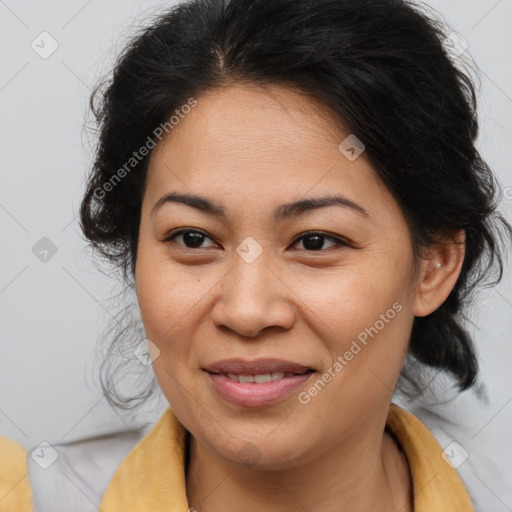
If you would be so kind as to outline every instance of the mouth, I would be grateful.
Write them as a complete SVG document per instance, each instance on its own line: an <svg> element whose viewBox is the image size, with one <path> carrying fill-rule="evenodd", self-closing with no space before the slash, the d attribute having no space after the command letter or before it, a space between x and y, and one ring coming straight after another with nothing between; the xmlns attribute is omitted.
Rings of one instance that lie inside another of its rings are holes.
<svg viewBox="0 0 512 512"><path fill-rule="evenodd" d="M302 373L284 372L261 373L259 374L247 374L225 373L212 373L215 375L220 375L228 378L234 381L242 383L253 383L260 384L292 377L299 375L305 375L303 374L314 372L312 369Z"/></svg>
<svg viewBox="0 0 512 512"><path fill-rule="evenodd" d="M251 361L247 361L239 359L222 360L203 369L207 373L215 391L225 400L236 405L244 407L259 407L273 404L283 400L294 391L301 387L315 371L313 368L293 362L276 359L262 359Z"/></svg>
<svg viewBox="0 0 512 512"><path fill-rule="evenodd" d="M282 378L281 373L286 374L302 375L315 369L299 363L280 359L270 358L251 360L238 359L230 359L222 360L207 366L203 369L214 374L227 374L246 376L268 375L272 376L274 374L279 376L275 378Z"/></svg>

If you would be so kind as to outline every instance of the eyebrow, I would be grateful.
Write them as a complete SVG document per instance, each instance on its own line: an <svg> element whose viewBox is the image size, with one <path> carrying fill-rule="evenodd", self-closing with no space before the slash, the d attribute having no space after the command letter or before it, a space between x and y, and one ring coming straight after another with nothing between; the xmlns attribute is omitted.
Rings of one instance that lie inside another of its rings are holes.
<svg viewBox="0 0 512 512"><path fill-rule="evenodd" d="M278 206L273 213L273 217L275 221L280 222L293 216L302 214L325 207L336 206L340 206L351 210L368 218L370 217L367 211L360 205L342 196L336 195L327 195L322 197L302 199ZM152 217L164 204L171 203L181 203L197 209L203 212L217 217L225 221L227 217L224 207L217 202L195 194L187 194L171 192L161 197L153 206L151 212Z"/></svg>

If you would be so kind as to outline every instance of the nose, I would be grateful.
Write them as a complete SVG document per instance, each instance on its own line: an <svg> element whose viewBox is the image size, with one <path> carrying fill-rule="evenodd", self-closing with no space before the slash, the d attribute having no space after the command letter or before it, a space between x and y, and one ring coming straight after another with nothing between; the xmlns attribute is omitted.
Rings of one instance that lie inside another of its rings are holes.
<svg viewBox="0 0 512 512"><path fill-rule="evenodd" d="M269 330L273 328L290 329L294 324L296 317L293 301L294 296L287 283L281 279L276 265L272 265L262 253L255 261L248 263L236 253L233 265L219 284L219 294L212 311L212 319L215 326L222 328L226 328L244 337L254 338L261 334L265 329Z"/></svg>

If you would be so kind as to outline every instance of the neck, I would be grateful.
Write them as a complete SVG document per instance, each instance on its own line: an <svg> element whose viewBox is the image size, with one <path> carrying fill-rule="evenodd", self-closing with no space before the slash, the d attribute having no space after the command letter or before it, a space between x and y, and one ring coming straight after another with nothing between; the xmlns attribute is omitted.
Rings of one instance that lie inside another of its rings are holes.
<svg viewBox="0 0 512 512"><path fill-rule="evenodd" d="M391 436L384 432L384 421L376 428L371 425L364 426L322 454L301 465L286 469L274 470L251 468L224 459L206 445L194 437L190 438L190 457L186 476L188 505L200 512L217 512L240 509L242 504L245 512L254 512L269 509L275 512L288 512L292 510L313 512L320 511L411 512L409 471L406 460L400 453Z"/></svg>

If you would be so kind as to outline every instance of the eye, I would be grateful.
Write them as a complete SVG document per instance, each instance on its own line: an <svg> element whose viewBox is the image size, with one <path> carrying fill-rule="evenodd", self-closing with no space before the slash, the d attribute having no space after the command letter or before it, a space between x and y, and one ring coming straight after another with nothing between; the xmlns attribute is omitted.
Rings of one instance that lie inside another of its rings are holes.
<svg viewBox="0 0 512 512"><path fill-rule="evenodd" d="M320 251L338 246L351 246L348 242L342 239L323 232L309 232L296 239L292 245L299 245L298 249L309 251ZM186 248L192 249L212 247L216 246L211 237L199 230L193 229L181 229L167 236L162 242L169 242L173 241ZM212 241L213 243L209 245L202 245L208 240ZM326 241L328 245L326 246Z"/></svg>
<svg viewBox="0 0 512 512"><path fill-rule="evenodd" d="M171 234L166 237L162 242L167 242L174 241L178 244L190 249L212 247L216 245L215 244L208 246L202 246L206 239L213 240L207 235L202 231L191 229L182 229Z"/></svg>
<svg viewBox="0 0 512 512"><path fill-rule="evenodd" d="M291 245L302 244L302 247L299 247L300 250L315 251L319 251L323 250L327 248L338 246L349 246L350 244L346 241L337 237L321 232L308 232L295 240L295 242ZM324 244L327 241L331 244L326 247Z"/></svg>

